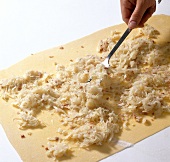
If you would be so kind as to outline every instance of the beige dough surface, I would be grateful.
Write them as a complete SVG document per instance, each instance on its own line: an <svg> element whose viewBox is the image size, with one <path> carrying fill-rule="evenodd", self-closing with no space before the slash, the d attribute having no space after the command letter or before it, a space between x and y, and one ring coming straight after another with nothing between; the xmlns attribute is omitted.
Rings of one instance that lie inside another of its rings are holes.
<svg viewBox="0 0 170 162"><path fill-rule="evenodd" d="M40 129L19 130L17 125L17 121L12 119L19 117L17 115L17 109L12 107L11 101L6 102L0 98L0 123L3 127L10 141L19 154L21 158L24 162L51 162L54 160L47 157L45 153L45 147L48 141L47 138L55 135L57 128L60 124L57 120L57 115L53 115L43 110L39 116L46 123L47 127ZM55 73L55 67L54 63L57 62L57 63L67 65L70 61L82 56L94 54L101 55L97 53L96 49L98 42L102 39L107 38L112 30L116 30L124 32L126 28L126 24L122 24L115 26L104 29L85 37L62 46L65 48L61 50L59 46L48 50L31 55L22 61L12 66L7 69L0 71L0 78L9 78L13 76L19 76L23 74L27 71L32 70L44 71L50 73ZM165 114L160 118L156 119L147 126L139 123L135 123L135 126L129 126L130 130L123 130L118 137L121 140L134 144L155 133L169 126L170 126L170 114ZM71 162L75 161L88 162L96 161L100 160L117 152L125 148L118 145L112 144L106 144L102 146L92 146L89 150L79 149L75 149L71 156L66 157L62 158L62 161L67 161ZM170 41L170 16L162 15L155 15L147 22L161 33L160 34L156 42L162 45L166 44ZM130 34L131 35L135 34L135 30ZM21 138L21 135L25 135L25 138ZM33 135L28 135L30 131Z"/></svg>

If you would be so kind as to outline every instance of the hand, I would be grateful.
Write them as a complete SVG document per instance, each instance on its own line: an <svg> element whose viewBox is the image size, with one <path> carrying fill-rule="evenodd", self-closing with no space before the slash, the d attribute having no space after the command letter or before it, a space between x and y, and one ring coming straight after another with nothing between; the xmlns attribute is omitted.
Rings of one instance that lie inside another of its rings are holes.
<svg viewBox="0 0 170 162"><path fill-rule="evenodd" d="M145 22L150 18L155 11L156 9L156 1L154 0L120 0L121 7L122 17L124 21L128 26L131 29L138 27L143 27Z"/></svg>

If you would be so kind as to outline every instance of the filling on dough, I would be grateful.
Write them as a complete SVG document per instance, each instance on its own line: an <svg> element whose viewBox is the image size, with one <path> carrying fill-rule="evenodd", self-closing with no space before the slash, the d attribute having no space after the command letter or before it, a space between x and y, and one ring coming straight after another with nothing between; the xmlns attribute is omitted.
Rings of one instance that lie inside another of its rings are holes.
<svg viewBox="0 0 170 162"><path fill-rule="evenodd" d="M47 126L38 117L38 113L42 110L54 111L59 114L61 123L64 127L60 128L56 128L63 138L57 139L50 138L47 149L47 155L56 159L66 154L73 147L69 143L74 143L81 147L86 148L92 145L101 145L106 142L111 142L115 138L115 134L119 133L121 129L127 128L128 121L133 118L138 122L147 123L145 116L150 115L156 118L161 116L165 112L170 112L170 58L168 54L170 50L170 46L168 43L163 47L156 44L154 40L160 33L147 24L143 29L139 29L135 37L127 39L120 47L113 56L110 61L110 66L107 70L101 63L120 37L120 33L116 31L112 32L110 37L100 41L97 50L104 55L100 57L91 55L73 60L68 66L56 65L56 71L53 75L45 72L31 71L22 76L9 79L4 79L0 81L0 89L1 95L4 100L13 99L13 106L19 109L17 121L20 129L37 128ZM93 80L89 81L90 77Z"/></svg>

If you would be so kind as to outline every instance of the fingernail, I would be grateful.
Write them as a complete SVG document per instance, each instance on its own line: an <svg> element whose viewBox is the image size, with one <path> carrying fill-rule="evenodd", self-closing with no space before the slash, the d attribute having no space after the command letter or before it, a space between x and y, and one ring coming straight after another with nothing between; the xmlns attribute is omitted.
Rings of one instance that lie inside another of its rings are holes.
<svg viewBox="0 0 170 162"><path fill-rule="evenodd" d="M129 22L128 26L130 29L134 29L137 25L136 21L132 21L134 20L130 21L130 24Z"/></svg>

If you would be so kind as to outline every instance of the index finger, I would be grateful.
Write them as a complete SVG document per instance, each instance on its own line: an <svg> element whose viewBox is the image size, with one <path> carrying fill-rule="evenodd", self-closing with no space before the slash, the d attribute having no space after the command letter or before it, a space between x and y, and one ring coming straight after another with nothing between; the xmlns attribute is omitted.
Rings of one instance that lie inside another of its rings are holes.
<svg viewBox="0 0 170 162"><path fill-rule="evenodd" d="M135 6L133 4L126 0L120 0L121 10L122 18L125 23L128 24L130 18L135 8Z"/></svg>

